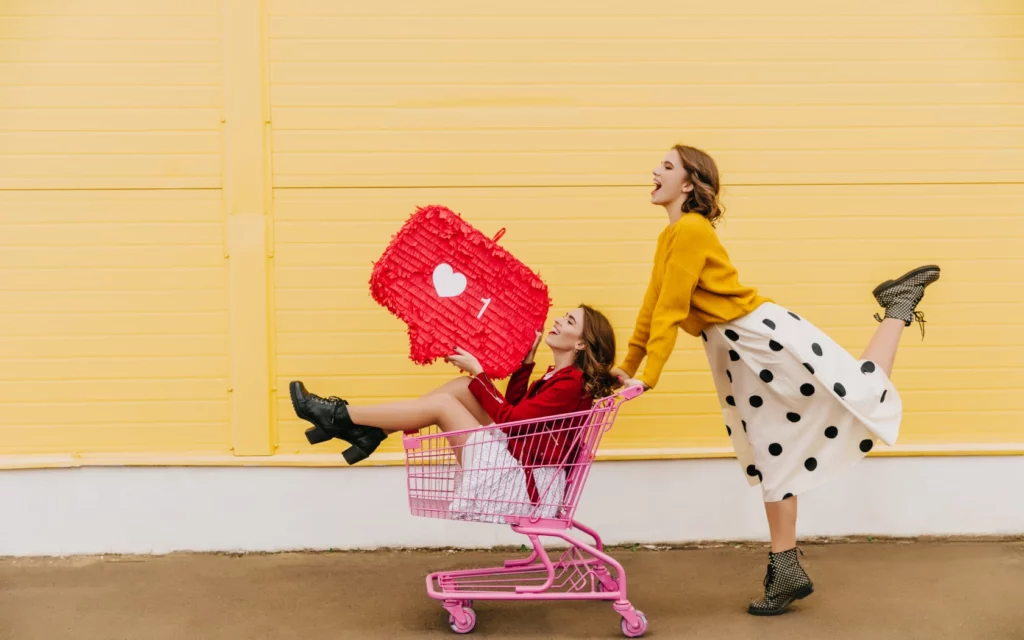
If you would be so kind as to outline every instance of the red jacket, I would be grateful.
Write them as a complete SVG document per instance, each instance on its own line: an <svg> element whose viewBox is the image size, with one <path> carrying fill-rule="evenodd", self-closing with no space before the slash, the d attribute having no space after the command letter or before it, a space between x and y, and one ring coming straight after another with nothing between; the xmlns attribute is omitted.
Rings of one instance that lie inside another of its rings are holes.
<svg viewBox="0 0 1024 640"><path fill-rule="evenodd" d="M554 372L549 379L538 379L528 386L530 376L535 366L531 363L520 367L509 379L505 396L501 394L485 374L474 376L468 388L490 417L499 425L506 423L537 419L560 414L589 410L593 401L585 391L582 371L573 365ZM570 430L569 425L552 422L501 428L509 437L509 452L527 468L546 465L573 464L578 445L577 438L582 423L574 423ZM538 498L531 473L526 473L526 479L531 498L535 503Z"/></svg>

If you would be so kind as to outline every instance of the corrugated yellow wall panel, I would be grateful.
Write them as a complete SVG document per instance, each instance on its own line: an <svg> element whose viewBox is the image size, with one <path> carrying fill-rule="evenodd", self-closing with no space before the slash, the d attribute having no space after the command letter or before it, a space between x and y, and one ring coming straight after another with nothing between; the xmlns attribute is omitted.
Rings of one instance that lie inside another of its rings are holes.
<svg viewBox="0 0 1024 640"><path fill-rule="evenodd" d="M907 331L895 374L907 407L901 445L995 450L1024 440L1024 83L1024 12L1016 0L874 0L835 6L816 1L672 3L649 15L626 3L395 0L386 6L346 0L270 0L262 17L253 5L207 0L139 3L133 0L16 0L0 5L0 454L127 454L124 460L227 459L228 455L311 453L286 396L287 381L303 377L316 389L368 403L420 394L453 374L446 365L420 369L409 362L403 326L368 298L369 267L416 204L447 203L488 233L508 228L503 244L545 276L559 311L586 300L608 311L624 347L643 292L661 216L646 204L648 170L676 140L705 147L717 157L725 174L728 218L720 230L746 281L816 322L856 354L872 331L870 288L879 280L922 260L942 263L945 278L928 297L928 340ZM639 454L726 451L727 443L700 345L683 338L656 393L630 407L606 443L606 451ZM263 407L265 370L270 372L274 410ZM269 337L255 314L267 307Z"/></svg>
<svg viewBox="0 0 1024 640"><path fill-rule="evenodd" d="M306 0L273 3L270 23L275 182L278 187L632 185L668 140L683 136L689 143L712 150L731 184L830 184L952 182L1020 182L1024 177L1020 139L1024 117L1024 16L1012 2L892 3L876 0L851 6L803 2L761 3L737 0L706 6L681 1L644 17L627 3L520 3L495 7L449 0L429 6L403 1L383 12L351 3Z"/></svg>
<svg viewBox="0 0 1024 640"><path fill-rule="evenodd" d="M219 191L78 191L72 190L0 191L0 454L185 450L227 452L229 448L227 394L227 281L222 247L223 225Z"/></svg>
<svg viewBox="0 0 1024 640"><path fill-rule="evenodd" d="M856 355L862 351L874 328L871 288L887 275L919 260L934 260L944 266L943 284L929 293L927 341L908 329L898 358L895 378L907 406L900 445L970 447L1021 442L1024 409L1024 233L1024 185L959 185L733 186L727 193L728 218L720 231L745 280L815 322ZM532 188L366 189L278 189L275 197L279 435L282 453L305 451L301 421L293 417L285 390L289 379L302 378L312 387L358 402L378 402L421 394L455 374L443 363L424 369L409 362L404 326L373 302L366 287L372 264L415 205L441 202L461 211L486 234L507 227L502 244L540 271L551 287L556 311L587 301L606 311L617 328L619 344L624 348L644 289L663 212L646 204L646 188L617 187ZM611 451L658 449L676 451L728 446L701 344L683 336L656 393L630 406L604 446Z"/></svg>
<svg viewBox="0 0 1024 640"><path fill-rule="evenodd" d="M192 0L182 3L143 3L119 1L75 2L4 2L0 13L0 189L147 188L219 188L221 179L221 26L219 2Z"/></svg>
<svg viewBox="0 0 1024 640"><path fill-rule="evenodd" d="M37 0L0 4L0 455L197 452L226 455L231 449L229 405L228 289L221 183L221 25L219 4L201 0L143 4L125 0L73 1Z"/></svg>

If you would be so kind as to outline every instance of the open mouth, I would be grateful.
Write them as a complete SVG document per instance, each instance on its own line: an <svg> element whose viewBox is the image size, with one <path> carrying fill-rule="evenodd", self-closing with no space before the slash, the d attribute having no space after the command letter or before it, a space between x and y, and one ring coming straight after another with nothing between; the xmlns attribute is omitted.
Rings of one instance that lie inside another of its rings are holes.
<svg viewBox="0 0 1024 640"><path fill-rule="evenodd" d="M654 188L651 193L653 195L660 189L662 185L661 184L656 178L654 181L653 179Z"/></svg>

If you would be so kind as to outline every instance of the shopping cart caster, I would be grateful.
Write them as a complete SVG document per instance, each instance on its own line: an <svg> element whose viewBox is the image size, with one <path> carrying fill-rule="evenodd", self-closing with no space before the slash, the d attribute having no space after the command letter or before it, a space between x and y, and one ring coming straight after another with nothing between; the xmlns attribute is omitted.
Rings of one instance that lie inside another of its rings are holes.
<svg viewBox="0 0 1024 640"><path fill-rule="evenodd" d="M466 607L463 608L463 613L466 617L466 619L461 625L456 619L454 615L450 615L449 620L450 627L455 634L469 634L474 630L477 620L476 615L473 609ZM646 621L644 627L646 630Z"/></svg>
<svg viewBox="0 0 1024 640"><path fill-rule="evenodd" d="M636 627L630 625L625 618L622 618L621 623L621 628L622 632L626 637L633 638L637 638L643 636L646 632L648 628L648 622L645 615L641 611L636 611L635 614L639 621Z"/></svg>

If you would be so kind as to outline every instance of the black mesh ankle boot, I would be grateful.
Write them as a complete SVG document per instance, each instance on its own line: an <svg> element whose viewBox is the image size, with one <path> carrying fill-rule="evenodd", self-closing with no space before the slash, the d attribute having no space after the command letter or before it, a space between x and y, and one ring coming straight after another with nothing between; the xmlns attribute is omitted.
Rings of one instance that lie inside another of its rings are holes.
<svg viewBox="0 0 1024 640"><path fill-rule="evenodd" d="M928 265L913 270L894 280L889 280L877 286L872 292L879 305L885 308L885 318L894 318L905 322L906 326L910 326L913 321L919 321L923 338L925 320L923 314L915 309L924 296L926 287L940 278L940 267L933 265ZM875 313L875 319L881 322L882 317Z"/></svg>
<svg viewBox="0 0 1024 640"><path fill-rule="evenodd" d="M813 585L809 577L800 565L798 558L798 548L778 553L770 552L766 576L764 582L765 592L764 599L749 604L748 613L759 616L772 616L782 614L794 600L805 598L813 593Z"/></svg>
<svg viewBox="0 0 1024 640"><path fill-rule="evenodd" d="M290 393L294 409L299 417L315 425L304 433L311 444L317 444L335 438L349 442L352 446L343 452L343 456L348 464L355 464L371 455L388 434L379 428L354 424L348 414L347 401L336 397L323 398L308 391L301 381L292 381L290 385Z"/></svg>

